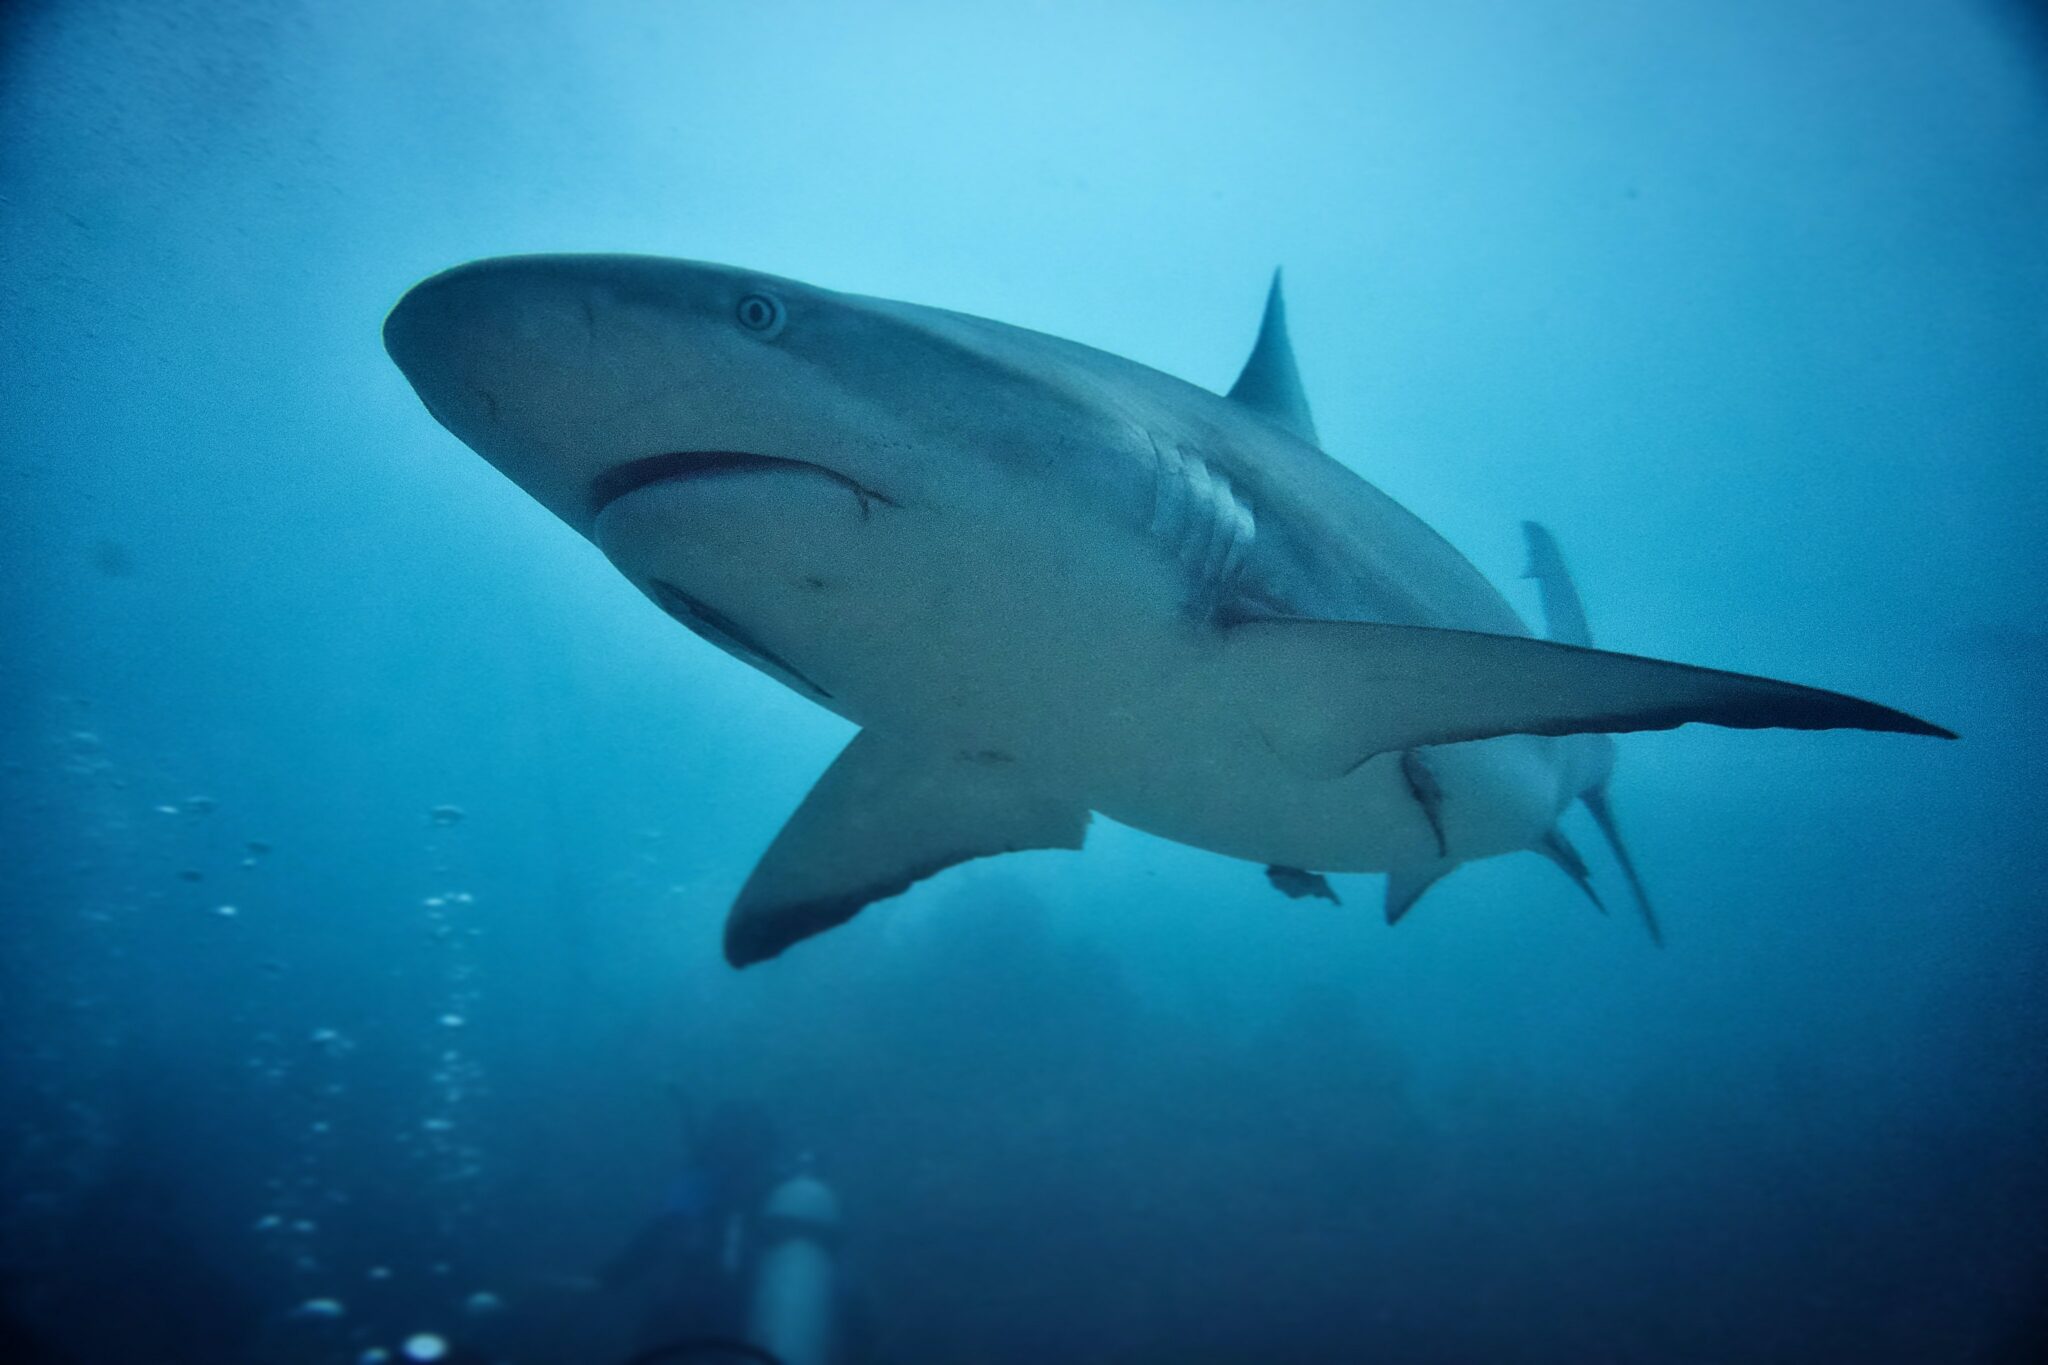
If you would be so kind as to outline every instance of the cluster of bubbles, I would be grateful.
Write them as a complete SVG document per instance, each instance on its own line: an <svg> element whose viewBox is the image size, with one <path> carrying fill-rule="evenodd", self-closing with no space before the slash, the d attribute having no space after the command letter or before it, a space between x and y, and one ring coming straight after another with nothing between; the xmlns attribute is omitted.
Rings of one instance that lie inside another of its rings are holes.
<svg viewBox="0 0 2048 1365"><path fill-rule="evenodd" d="M427 919L429 938L440 950L444 988L443 1007L432 1023L437 1035L430 1074L430 1112L420 1121L418 1143L440 1181L459 1190L452 1211L459 1218L471 1212L467 1189L482 1173L482 1153L470 1135L472 1127L464 1122L465 1114L484 1093L484 1069L467 1045L467 1031L482 999L473 945L483 931L470 921L477 899L467 891L451 891L425 897L421 903Z"/></svg>
<svg viewBox="0 0 2048 1365"><path fill-rule="evenodd" d="M258 1202L243 1213L252 1251L288 1286L266 1323L279 1359L429 1362L451 1358L449 1323L465 1334L504 1309L498 1294L481 1288L461 1297L451 1250L475 1216L484 1161L475 1114L487 1077L471 1037L484 1002L477 957L477 897L467 889L438 889L417 902L431 950L433 1002L411 1035L427 1094L389 1127L352 1124L351 1091L374 1083L363 1062L383 1047L365 1023L328 1014L315 998L285 988L294 930L271 910L281 891L269 883L276 848L267 829L244 829L231 802L126 772L83 704L57 700L75 713L43 732L48 749L38 762L10 757L0 772L23 813L64 834L62 857L40 859L30 895L41 918L35 973L0 983L5 1020L23 1044L1 1099L11 1113L0 1151L18 1194L0 1209L0 1235L23 1247L61 1235L67 1219L134 1139L121 1125L125 1062L152 1027L147 1001L166 997L135 987L161 975L160 953L186 941L232 979L248 971L248 989L230 988L219 1018L239 1041L240 1085L254 1089L252 1110L277 1124L274 1166L250 1172ZM432 1189L440 1246L413 1246L418 1263L369 1264L345 1249L363 1214L352 1195L350 1139L388 1139L410 1155ZM461 887L455 855L466 813L452 804L426 811L433 887ZM400 1307L415 1275L444 1289ZM223 928L190 937L179 928L193 919Z"/></svg>
<svg viewBox="0 0 2048 1365"><path fill-rule="evenodd" d="M440 976L441 1007L432 1024L428 1112L420 1121L417 1133L406 1135L444 1192L441 1208L447 1234L476 1213L476 1183L484 1172L483 1154L467 1116L484 1094L485 1072L469 1043L470 1025L483 1001L475 946L484 933L476 918L477 897L467 890L452 889L425 896L420 903ZM445 803L429 809L434 875L446 882L454 876L455 829L467 818L463 808Z"/></svg>
<svg viewBox="0 0 2048 1365"><path fill-rule="evenodd" d="M440 1332L425 1330L409 1333L394 1346L375 1344L361 1346L355 1357L356 1365L428 1365L453 1358L454 1349L449 1338ZM349 1325L349 1309L339 1298L319 1297L304 1300L287 1315L287 1322L305 1330L339 1336L359 1342L375 1335L364 1328ZM504 1305L498 1295L480 1290L463 1300L460 1312L472 1319L490 1318L503 1311Z"/></svg>
<svg viewBox="0 0 2048 1365"><path fill-rule="evenodd" d="M258 1084L278 1092L271 1105L284 1110L287 1095L296 1102L297 1121L303 1126L299 1141L290 1145L286 1166L265 1179L265 1193L269 1209L253 1223L265 1250L302 1276L320 1275L324 1269L318 1246L321 1219L352 1202L346 1190L337 1185L329 1169L335 1110L349 1091L343 1063L356 1049L353 1041L333 1027L319 1027L296 1039L273 1029L259 1030L250 1062Z"/></svg>
<svg viewBox="0 0 2048 1365"><path fill-rule="evenodd" d="M413 1159L437 1193L431 1211L442 1246L461 1244L463 1227L474 1218L485 1158L470 1115L485 1087L485 1069L468 1044L472 1023L483 1000L475 946L483 931L474 921L478 897L466 890L448 889L423 896L417 904L433 955L437 1010L420 1021L427 1065L425 1103L387 1132L391 1141ZM303 1035L274 1074L278 1080L296 1076L295 1092L315 1098L305 1140L292 1171L272 1181L276 1209L258 1221L257 1228L313 1286L340 1284L317 1251L320 1223L309 1204L347 1204L323 1163L331 1128L322 1102L340 1100L357 1041L336 1027L318 1027ZM393 1344L376 1343L377 1332L362 1312L351 1312L348 1298L329 1292L309 1296L283 1316L284 1325L298 1334L302 1345L347 1343L359 1365L395 1365L451 1359L450 1339L435 1331L417 1331ZM444 885L455 878L454 861L447 834L466 818L461 808L446 804L430 809L432 875ZM477 1289L458 1302L460 1314L471 1320L494 1317L505 1307L496 1292ZM426 1276L446 1282L455 1267L419 1245L412 1249ZM391 1266L376 1264L363 1271L362 1280L374 1299L400 1275ZM393 1317L373 1303L368 1317Z"/></svg>
<svg viewBox="0 0 2048 1365"><path fill-rule="evenodd" d="M0 1166L9 1172L10 1197L0 1209L0 1240L33 1247L102 1176L120 1137L109 1096L117 1090L122 1048L129 1034L119 1013L120 975L131 964L130 929L145 898L143 872L135 856L137 812L129 781L93 721L91 703L78 697L48 698L59 714L43 738L49 749L41 758L10 757L0 764L6 800L14 814L61 841L15 862L15 871L28 874L10 914L9 932L36 945L0 963L0 1021L13 1049L0 1098Z"/></svg>

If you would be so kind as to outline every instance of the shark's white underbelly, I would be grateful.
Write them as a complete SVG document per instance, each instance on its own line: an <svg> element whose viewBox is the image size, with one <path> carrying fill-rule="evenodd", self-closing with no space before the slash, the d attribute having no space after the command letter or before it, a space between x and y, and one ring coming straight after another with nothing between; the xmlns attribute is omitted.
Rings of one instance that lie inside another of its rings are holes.
<svg viewBox="0 0 2048 1365"><path fill-rule="evenodd" d="M1220 634L1182 611L1185 584L1169 563L1135 554L1128 540L1047 535L1028 522L986 518L979 526L920 504L889 505L862 499L828 478L798 471L694 478L640 490L603 513L596 540L627 576L694 629L855 722L968 755L1144 831L1231 856L1322 871L1374 871L1444 859L1471 859L1528 847L1544 835L1567 799L1556 741L1516 736L1429 749L1422 759L1440 796L1427 811L1397 755L1381 755L1341 778L1316 777L1288 765L1214 691Z"/></svg>

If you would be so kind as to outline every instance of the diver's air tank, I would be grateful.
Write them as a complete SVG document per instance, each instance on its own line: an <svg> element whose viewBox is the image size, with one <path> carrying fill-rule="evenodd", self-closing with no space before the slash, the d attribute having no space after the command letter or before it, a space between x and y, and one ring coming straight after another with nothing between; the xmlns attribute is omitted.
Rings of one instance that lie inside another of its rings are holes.
<svg viewBox="0 0 2048 1365"><path fill-rule="evenodd" d="M759 1247L749 1315L748 1340L772 1354L783 1365L837 1365L840 1300L836 1259L841 1210L836 1194L812 1173L802 1171L776 1187L765 1202L757 1228Z"/></svg>

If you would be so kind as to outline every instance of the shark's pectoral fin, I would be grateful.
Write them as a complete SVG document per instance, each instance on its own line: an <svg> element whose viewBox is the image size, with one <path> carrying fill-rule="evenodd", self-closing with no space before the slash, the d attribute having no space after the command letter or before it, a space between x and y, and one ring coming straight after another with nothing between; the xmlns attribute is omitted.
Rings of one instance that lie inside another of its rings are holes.
<svg viewBox="0 0 2048 1365"><path fill-rule="evenodd" d="M1428 889L1459 864L1451 860L1437 860L1397 867L1389 871L1384 904L1385 919L1390 926L1398 923Z"/></svg>
<svg viewBox="0 0 2048 1365"><path fill-rule="evenodd" d="M1080 849L1090 813L1075 802L1041 794L1019 777L1006 755L938 750L862 731L827 769L763 855L732 907L725 931L725 955L735 967L772 957L805 938L844 922L874 901L897 895L919 880L973 858L1029 849Z"/></svg>
<svg viewBox="0 0 2048 1365"><path fill-rule="evenodd" d="M1954 738L1951 732L1896 710L1838 693L1757 677L1517 636L1390 624L1273 618L1237 624L1226 635L1225 685L1235 706L1270 748L1305 772L1335 778L1381 753L1517 733L1550 735L1666 729L1694 721L1738 728L1856 728Z"/></svg>
<svg viewBox="0 0 2048 1365"><path fill-rule="evenodd" d="M1324 875L1294 867L1270 864L1266 869L1266 877L1272 886L1290 899L1316 898L1326 900L1333 904L1341 904L1341 900Z"/></svg>

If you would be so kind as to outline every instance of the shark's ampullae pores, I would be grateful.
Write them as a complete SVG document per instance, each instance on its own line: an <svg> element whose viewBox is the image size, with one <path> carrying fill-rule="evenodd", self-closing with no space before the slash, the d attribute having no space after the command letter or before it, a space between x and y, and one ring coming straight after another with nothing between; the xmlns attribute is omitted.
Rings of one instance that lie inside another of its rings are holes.
<svg viewBox="0 0 2048 1365"><path fill-rule="evenodd" d="M691 630L862 727L768 848L731 910L725 950L739 966L769 957L948 866L990 853L1081 846L1091 811L1184 843L1259 862L1288 894L1332 896L1320 872L1387 871L1390 919L1457 863L1522 849L1541 850L1585 885L1585 866L1555 828L1561 811L1581 799L1610 836L1611 733L1706 722L1736 727L1857 728L1946 736L1941 728L1872 702L1777 681L1590 649L1580 605L1549 535L1527 528L1552 639L1534 639L1501 594L1441 536L1318 448L1274 289L1251 361L1227 398L1092 348L959 313L825 290L726 266L621 255L489 259L437 275L408 292L384 324L387 349L439 421L600 549L635 586Z"/></svg>

